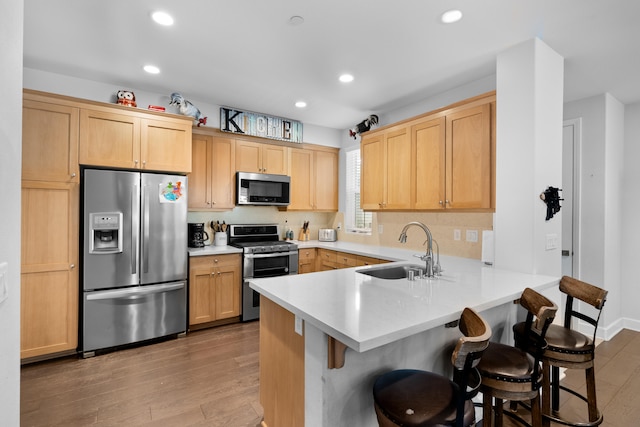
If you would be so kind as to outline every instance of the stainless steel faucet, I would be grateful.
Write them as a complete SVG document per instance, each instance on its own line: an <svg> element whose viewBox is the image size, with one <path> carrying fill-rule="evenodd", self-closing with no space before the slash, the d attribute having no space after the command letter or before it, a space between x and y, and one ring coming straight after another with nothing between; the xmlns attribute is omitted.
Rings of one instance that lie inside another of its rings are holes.
<svg viewBox="0 0 640 427"><path fill-rule="evenodd" d="M438 261L437 272L434 266L433 247L433 240L432 235L428 227L424 224L420 222L410 222L404 226L399 237L399 243L406 243L407 236L406 233L408 229L412 226L416 226L422 229L425 233L427 237L427 250L425 256L419 256L421 260L425 261L426 265L426 277L434 277L434 274L438 274L441 269Z"/></svg>

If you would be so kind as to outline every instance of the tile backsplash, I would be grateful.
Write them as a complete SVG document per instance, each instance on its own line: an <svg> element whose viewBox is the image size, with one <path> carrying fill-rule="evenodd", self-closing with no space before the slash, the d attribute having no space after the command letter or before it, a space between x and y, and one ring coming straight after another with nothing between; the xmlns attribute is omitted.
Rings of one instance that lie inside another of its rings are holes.
<svg viewBox="0 0 640 427"><path fill-rule="evenodd" d="M482 230L493 230L493 213L470 213L448 212L444 213L418 212L378 212L373 214L372 235L346 233L343 226L338 232L338 240L365 244L414 249L417 253L423 251L426 237L423 231L417 228L411 228L407 234L407 243L401 244L398 240L401 230L408 222L417 221L424 223L431 231L434 239L438 242L441 254L480 259L482 254ZM310 235L312 240L318 239L318 228L337 228L338 224L344 224L343 212L334 213L314 212L292 212L280 211L275 207L245 206L235 208L231 211L211 212L188 212L188 222L204 222L209 236L213 236L209 225L210 221L224 221L228 224L275 223L281 225L281 235L284 231L285 223L294 231L294 235L298 237L298 232L304 222L309 221ZM478 237L476 242L468 241L468 236L471 240L474 234ZM458 230L460 239L456 239Z"/></svg>

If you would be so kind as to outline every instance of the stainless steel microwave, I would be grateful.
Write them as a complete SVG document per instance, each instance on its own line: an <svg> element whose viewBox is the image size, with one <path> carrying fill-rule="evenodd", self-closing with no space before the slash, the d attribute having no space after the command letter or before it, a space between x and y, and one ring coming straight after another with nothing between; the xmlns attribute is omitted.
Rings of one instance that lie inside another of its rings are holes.
<svg viewBox="0 0 640 427"><path fill-rule="evenodd" d="M268 174L241 172L237 172L236 177L236 205L259 205L286 206L290 204L290 177L286 175Z"/></svg>

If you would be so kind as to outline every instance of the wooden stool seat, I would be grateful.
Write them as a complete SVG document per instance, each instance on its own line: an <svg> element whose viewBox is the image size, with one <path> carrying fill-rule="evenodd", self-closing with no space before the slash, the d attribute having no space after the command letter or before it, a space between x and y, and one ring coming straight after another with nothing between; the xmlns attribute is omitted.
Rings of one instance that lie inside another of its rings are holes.
<svg viewBox="0 0 640 427"><path fill-rule="evenodd" d="M405 369L393 371L378 378L374 386L374 399L376 410L382 412L393 424L410 427L446 425L454 425L457 413L456 398L458 387L446 377L429 372L418 370ZM464 425L467 426L473 424L475 417L475 408L470 400L465 404ZM378 406L377 402L381 402L382 407Z"/></svg>
<svg viewBox="0 0 640 427"><path fill-rule="evenodd" d="M557 306L545 297L532 289L526 287L519 300L521 306L527 310L526 320L522 329L524 334L521 338L516 335L516 345L512 346L496 343L490 343L477 367L482 379L480 390L483 394L483 427L491 427L495 421L496 426L502 426L503 406L505 400L513 402L530 401L532 422L533 427L542 427L541 407L539 391L543 378L541 364L542 354L546 346L545 335L549 326L555 317ZM523 419L513 413L507 412L507 414L526 424Z"/></svg>
<svg viewBox="0 0 640 427"><path fill-rule="evenodd" d="M542 356L544 378L542 393L542 410L545 419L544 423L547 427L551 420L567 425L586 427L599 425L603 422L603 418L597 406L595 375L595 338L600 315L605 302L608 292L600 288L574 278L563 276L560 282L560 291L566 295L565 317L563 325L551 325L546 333L547 347ZM560 418L559 413L560 390L567 391L587 403L588 415L588 422L573 421ZM559 368L585 369L586 397L574 390L560 384L559 375ZM576 318L593 327L593 336L590 337L572 328L572 318ZM595 310L596 316L589 315L578 311L574 304L576 299L592 306ZM520 330L519 326L513 329L517 336Z"/></svg>
<svg viewBox="0 0 640 427"><path fill-rule="evenodd" d="M475 425L475 409L470 399L477 394L480 384L480 377L475 367L488 344L492 329L476 312L469 308L465 308L459 320L459 328L463 335L456 344L451 357L451 361L454 369L453 381L444 376L422 370L410 369L401 369L388 372L377 378L373 387L374 406L380 427L404 426L410 427L447 426L465 427Z"/></svg>

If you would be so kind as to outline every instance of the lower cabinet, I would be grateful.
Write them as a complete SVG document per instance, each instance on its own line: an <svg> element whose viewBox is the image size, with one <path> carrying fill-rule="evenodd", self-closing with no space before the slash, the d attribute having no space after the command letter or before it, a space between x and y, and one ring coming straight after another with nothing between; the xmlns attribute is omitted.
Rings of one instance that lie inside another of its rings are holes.
<svg viewBox="0 0 640 427"><path fill-rule="evenodd" d="M189 326L200 325L214 321L236 317L241 314L241 254L225 254L223 255L199 256L190 258L189 280Z"/></svg>
<svg viewBox="0 0 640 427"><path fill-rule="evenodd" d="M316 248L307 248L299 250L298 267L298 274L310 273L316 271Z"/></svg>
<svg viewBox="0 0 640 427"><path fill-rule="evenodd" d="M371 265L389 262L381 259L342 252L319 248L317 252L316 271L325 271L343 268Z"/></svg>

